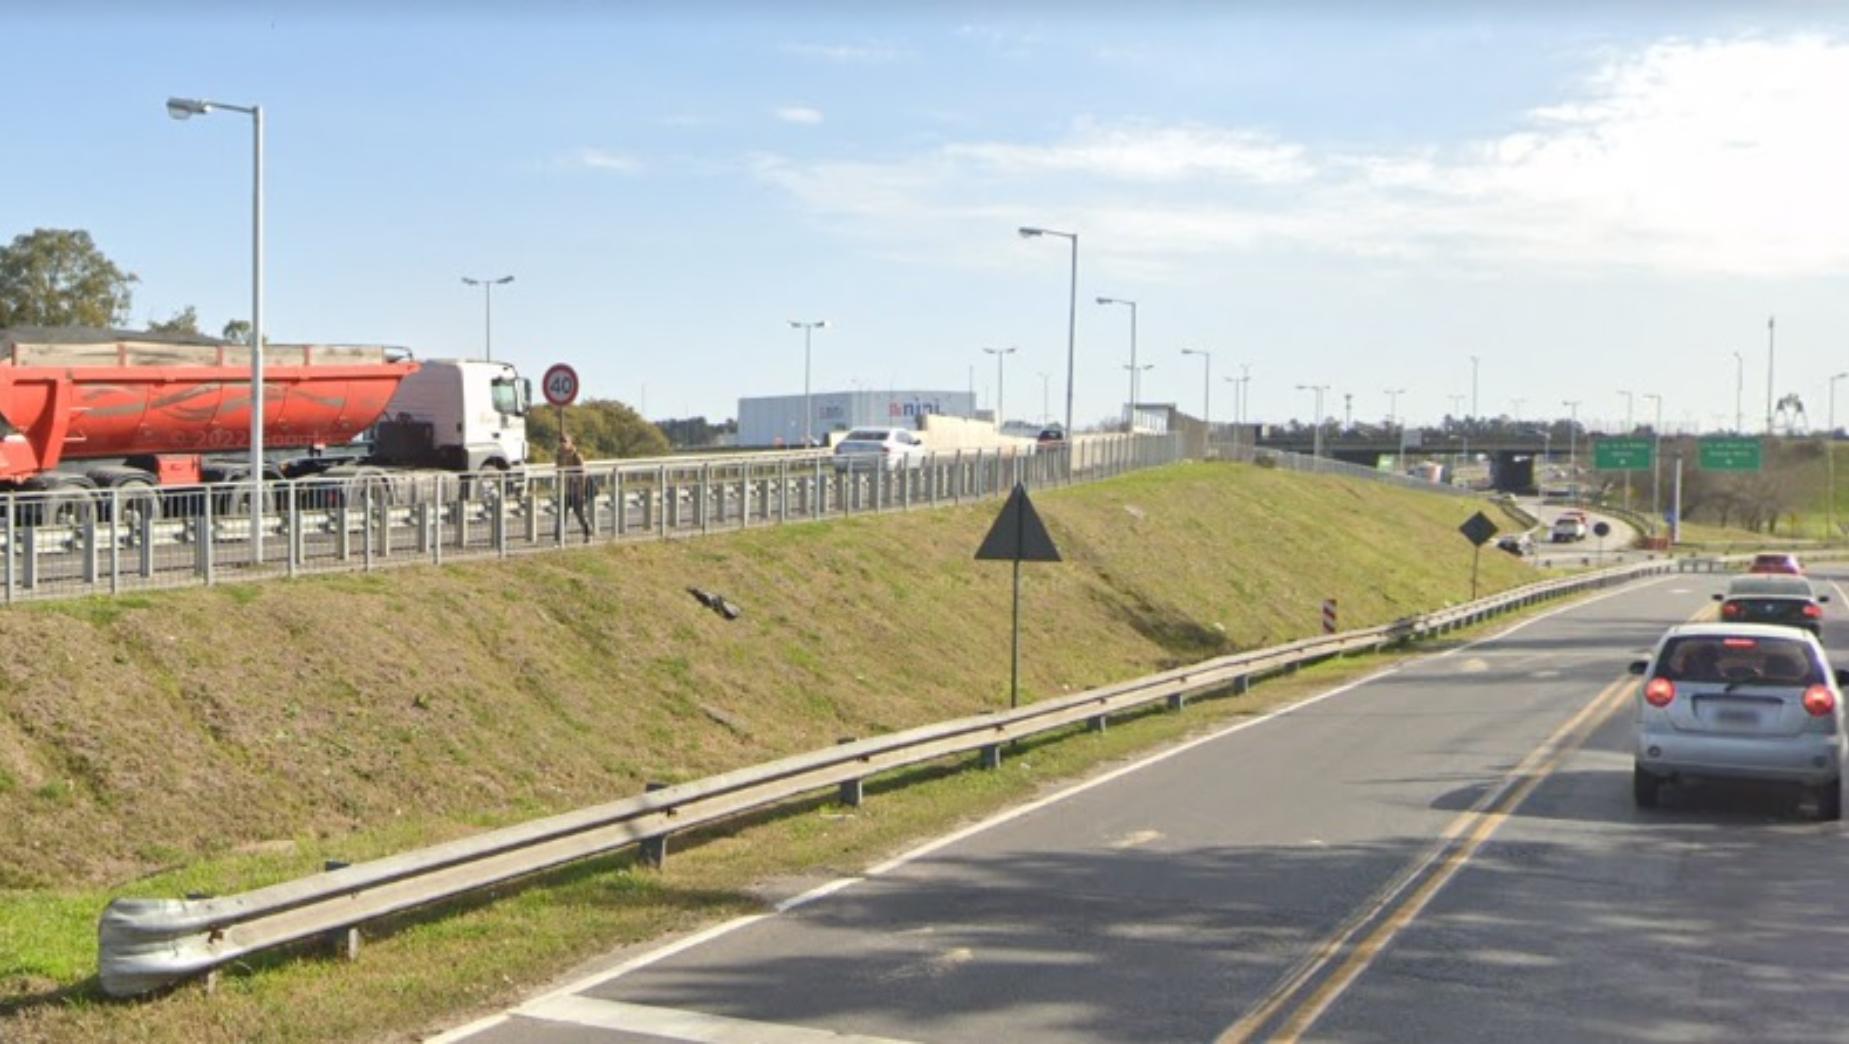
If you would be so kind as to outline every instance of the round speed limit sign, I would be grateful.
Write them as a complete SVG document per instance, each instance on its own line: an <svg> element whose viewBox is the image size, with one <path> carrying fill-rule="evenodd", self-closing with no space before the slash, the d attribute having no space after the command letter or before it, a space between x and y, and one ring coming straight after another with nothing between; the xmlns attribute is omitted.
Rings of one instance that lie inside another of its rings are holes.
<svg viewBox="0 0 1849 1044"><path fill-rule="evenodd" d="M579 379L574 369L567 364L555 364L546 371L542 379L542 391L547 402L555 406L562 407L573 404L579 392Z"/></svg>

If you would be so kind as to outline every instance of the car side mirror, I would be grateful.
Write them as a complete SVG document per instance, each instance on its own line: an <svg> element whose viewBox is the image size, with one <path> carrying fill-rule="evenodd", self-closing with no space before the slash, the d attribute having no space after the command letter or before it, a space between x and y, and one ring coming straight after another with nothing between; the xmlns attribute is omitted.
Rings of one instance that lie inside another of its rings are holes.
<svg viewBox="0 0 1849 1044"><path fill-rule="evenodd" d="M1725 597L1724 593L1716 593L1711 596L1713 601L1724 601Z"/></svg>
<svg viewBox="0 0 1849 1044"><path fill-rule="evenodd" d="M1820 603L1828 603L1831 597L1827 594L1822 594L1817 597L1817 601Z"/></svg>
<svg viewBox="0 0 1849 1044"><path fill-rule="evenodd" d="M1633 660L1628 666L1628 673L1632 675L1639 676L1645 674L1649 665L1649 660Z"/></svg>

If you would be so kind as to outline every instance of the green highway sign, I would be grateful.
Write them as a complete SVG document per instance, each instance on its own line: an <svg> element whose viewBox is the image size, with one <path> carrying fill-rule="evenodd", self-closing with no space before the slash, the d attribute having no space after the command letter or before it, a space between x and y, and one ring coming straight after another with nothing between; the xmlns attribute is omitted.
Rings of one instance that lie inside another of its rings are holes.
<svg viewBox="0 0 1849 1044"><path fill-rule="evenodd" d="M1593 466L1598 471L1649 471L1653 462L1653 444L1650 438L1604 438L1594 441Z"/></svg>
<svg viewBox="0 0 1849 1044"><path fill-rule="evenodd" d="M1762 444L1758 438L1712 437L1699 440L1699 466L1705 470L1730 471L1757 471L1762 469Z"/></svg>

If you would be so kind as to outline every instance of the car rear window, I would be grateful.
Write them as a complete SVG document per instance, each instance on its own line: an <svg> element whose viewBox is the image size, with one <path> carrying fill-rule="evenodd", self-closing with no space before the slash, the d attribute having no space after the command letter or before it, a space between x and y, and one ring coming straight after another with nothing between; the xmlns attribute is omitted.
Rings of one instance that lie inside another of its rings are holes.
<svg viewBox="0 0 1849 1044"><path fill-rule="evenodd" d="M1787 566L1793 563L1791 556L1782 554L1763 554L1755 557L1753 564L1763 566Z"/></svg>
<svg viewBox="0 0 1849 1044"><path fill-rule="evenodd" d="M1806 686L1824 683L1825 673L1809 645L1799 640L1751 636L1702 635L1671 639L1658 662L1656 674L1674 681L1710 683L1741 682L1751 684Z"/></svg>
<svg viewBox="0 0 1849 1044"><path fill-rule="evenodd" d="M888 432L882 429L857 429L852 431L846 436L846 440L882 442L887 438Z"/></svg>
<svg viewBox="0 0 1849 1044"><path fill-rule="evenodd" d="M1728 592L1729 596L1764 596L1810 598L1813 592L1808 582L1797 578L1777 577L1760 577L1751 579L1739 579L1729 585Z"/></svg>

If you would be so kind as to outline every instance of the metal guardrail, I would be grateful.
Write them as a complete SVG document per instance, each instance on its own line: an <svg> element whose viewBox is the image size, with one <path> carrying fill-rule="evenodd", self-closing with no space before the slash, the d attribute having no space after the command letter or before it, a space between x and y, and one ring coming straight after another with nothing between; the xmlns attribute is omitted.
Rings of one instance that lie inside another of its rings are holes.
<svg viewBox="0 0 1849 1044"><path fill-rule="evenodd" d="M1665 560L1546 581L1393 623L1250 651L997 713L970 716L801 754L628 798L226 897L195 899L115 899L100 919L100 981L109 996L131 996L159 989L241 957L306 940L334 937L349 951L358 945L356 926L636 844L657 865L666 855L669 835L833 788L850 804L860 804L863 780L879 773L977 751L985 767L999 766L1005 743L1086 722L1101 728L1110 716L1164 702L1179 711L1190 695L1229 688L1238 693L1259 677L1334 656L1378 649L1482 621L1491 615L1549 598L1673 571Z"/></svg>
<svg viewBox="0 0 1849 1044"><path fill-rule="evenodd" d="M403 474L368 468L341 468L319 477L266 483L264 560L253 562L248 483L0 493L0 602L83 596L339 571L367 571L396 565L498 557L581 544L677 538L752 527L958 503L1006 494L1017 481L1033 489L1093 481L1182 459L1180 436L1082 436L1061 446L947 451L910 458L836 457L825 451L595 462L572 474L544 464L509 472Z"/></svg>

